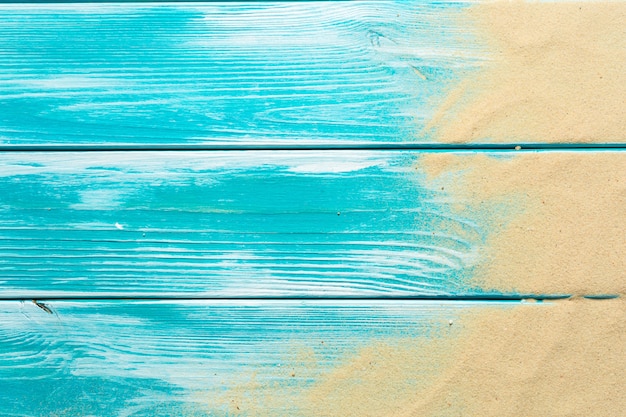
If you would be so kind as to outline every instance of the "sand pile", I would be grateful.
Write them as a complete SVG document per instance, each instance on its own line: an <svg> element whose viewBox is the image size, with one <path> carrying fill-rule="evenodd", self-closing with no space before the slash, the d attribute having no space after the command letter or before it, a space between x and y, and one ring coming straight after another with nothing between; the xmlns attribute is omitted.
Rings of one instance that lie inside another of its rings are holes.
<svg viewBox="0 0 626 417"><path fill-rule="evenodd" d="M626 143L626 2L565 2L549 3L503 2L479 4L469 9L464 24L476 27L478 36L484 39L493 53L488 63L476 74L470 76L452 90L429 126L437 141L450 143L471 142L503 142L510 143L533 142L609 142Z"/></svg>

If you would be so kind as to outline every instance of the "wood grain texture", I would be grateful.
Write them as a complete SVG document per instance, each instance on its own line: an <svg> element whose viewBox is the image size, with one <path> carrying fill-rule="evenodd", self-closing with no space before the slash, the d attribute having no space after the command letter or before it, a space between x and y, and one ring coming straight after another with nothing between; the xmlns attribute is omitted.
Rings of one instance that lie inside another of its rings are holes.
<svg viewBox="0 0 626 417"><path fill-rule="evenodd" d="M547 160L519 158L520 153L443 152L449 159L427 161L423 152L390 150L402 144L439 145L424 127L451 88L482 65L490 54L458 17L470 2L390 1L160 3L162 4L0 4L0 148L49 146L144 149L126 152L0 152L0 416L303 416L300 398L329 380L347 376L342 370L365 349L373 358L350 370L349 383L365 381L400 405L398 386L415 397L414 387L439 368L449 345L463 346L458 329L470 328L469 315L527 303L494 301L497 297L571 294L601 297L623 295L619 199L624 197L618 157L598 171L597 149ZM558 339L559 331L593 339L585 328L566 324L585 315L569 311L540 319L534 335L522 331L527 320L492 323L493 315L485 316L493 335L474 335L491 366L522 361L517 345L524 344L542 368L559 368L531 342ZM383 364L374 376L366 374L382 363L380 346L425 360ZM166 151L186 147L288 147L292 151ZM489 374L493 369L461 355L462 368ZM596 344L578 344L574 335L567 351L601 353ZM337 146L366 147L381 144L389 150L338 151ZM436 340L445 353L419 349L427 340ZM490 275L478 285L472 278L487 264ZM333 384L335 401L353 393ZM531 216L523 212L533 201L543 208ZM538 312L551 303L528 304L525 308ZM485 254L499 244L494 263ZM399 298L442 298L448 301L405 300ZM327 147L327 151L297 150L309 146ZM486 340L503 341L498 352ZM531 290L519 294L520 279ZM462 296L492 301L458 301ZM612 280L617 284L601 288L596 284ZM558 344L547 344L560 359Z"/></svg>
<svg viewBox="0 0 626 417"><path fill-rule="evenodd" d="M240 2L189 4L136 4L2 5L0 25L0 144L156 144L329 143L434 141L420 131L433 112L433 98L441 96L459 72L473 69L484 59L479 45L461 41L471 36L454 19L465 4L453 2L366 1L362 2Z"/></svg>
<svg viewBox="0 0 626 417"><path fill-rule="evenodd" d="M0 296L22 299L72 296L227 297L352 297L379 296L446 297L507 294L621 294L620 249L625 242L618 226L623 214L622 151L586 152L491 152L329 151L225 151L221 152L183 152L7 153L0 155ZM547 270L558 285L539 285L536 277ZM476 269L494 271L489 282L475 281ZM595 224L606 215L616 217L616 223L605 227ZM583 176L567 171L575 166L586 167ZM504 251L492 265L494 245ZM599 285L608 276L615 286ZM518 274L507 273L513 264Z"/></svg>
<svg viewBox="0 0 626 417"><path fill-rule="evenodd" d="M456 328L462 328L464 321L458 315L464 310L481 310L485 303L385 302L276 301L240 302L164 302L68 301L47 303L54 314L49 314L30 302L14 302L0 302L0 377L3 387L0 391L0 412L6 416L99 415L165 415L204 416L250 415L249 403L262 402L263 389L272 389L285 395L281 400L297 415L297 395L320 382L323 377L360 349L378 341L391 342L411 339L416 343L429 337L454 338ZM502 309L519 303L501 303ZM269 403L267 410L281 415ZM456 327L448 325L453 319Z"/></svg>
<svg viewBox="0 0 626 417"><path fill-rule="evenodd" d="M419 182L424 176L414 168L419 153L374 151L288 151L278 152L234 151L218 152L12 153L0 155L0 265L1 295L23 298L96 295L263 296L352 296L393 295L438 296L473 293L464 282L465 271L484 235L480 223L451 212L449 200L443 192L430 190Z"/></svg>

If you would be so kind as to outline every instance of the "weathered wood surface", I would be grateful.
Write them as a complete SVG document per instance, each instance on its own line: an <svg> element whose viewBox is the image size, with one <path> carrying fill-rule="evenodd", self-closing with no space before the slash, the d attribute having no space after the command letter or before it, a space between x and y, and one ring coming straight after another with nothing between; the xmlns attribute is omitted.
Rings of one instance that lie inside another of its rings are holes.
<svg viewBox="0 0 626 417"><path fill-rule="evenodd" d="M453 302L448 303L393 301L334 301L238 301L137 302L127 301L49 301L50 314L30 302L0 302L0 381L0 409L5 416L64 415L170 415L201 416L256 415L249 410L252 403L269 412L282 413L263 403L264 390L280 395L289 415L297 415L297 394L312 388L327 373L373 341L390 342L412 339L416 343L436 334L442 338L464 324L458 313L468 309L478 311L488 304ZM501 303L502 309L519 303Z"/></svg>
<svg viewBox="0 0 626 417"><path fill-rule="evenodd" d="M433 110L432 98L443 94L445 87L460 72L477 66L482 55L458 43L469 34L452 19L462 3L435 3L392 1L368 1L364 2L242 2L178 4L108 4L0 5L0 141L3 145L88 144L225 144L396 142L433 140L420 132Z"/></svg>
<svg viewBox="0 0 626 417"><path fill-rule="evenodd" d="M1 296L36 298L55 296L116 295L275 296L342 296L389 295L438 296L472 292L464 282L463 275L483 237L480 223L452 212L446 205L451 203L443 192L427 189L419 180L422 175L415 167L419 153L382 151L299 151L267 152L235 151L225 152L13 153L0 155L0 258Z"/></svg>
<svg viewBox="0 0 626 417"><path fill-rule="evenodd" d="M361 349L378 341L419 342L463 327L463 311L520 304L492 300L499 297L528 295L474 288L469 279L492 228L488 218L511 216L511 206L473 206L446 191L459 178L442 176L434 188L419 165L422 152L391 150L303 150L308 146L439 145L423 130L448 88L480 65L487 56L482 44L467 42L473 34L455 18L466 2L395 1L347 2L235 2L180 4L0 4L0 150L16 146L117 147L145 149L129 152L0 152L0 301L0 416L98 415L263 415L248 406L282 415L298 415L298 396L315 386ZM291 151L148 151L190 145L217 147L291 146ZM264 397L275 388L281 398L280 409ZM403 298L445 298L449 301L399 300ZM461 296L492 301L464 302ZM454 151L462 158L477 153ZM581 160L595 151L579 152ZM527 308L545 308L545 302Z"/></svg>
<svg viewBox="0 0 626 417"><path fill-rule="evenodd" d="M465 201L461 195L446 192L462 180L457 175L443 176L435 182L427 180L420 157L427 154L413 151L228 151L220 152L184 152L6 153L0 156L0 265L1 281L0 296L26 299L69 296L268 297L404 296L433 297L485 295L485 291L471 286L468 281L493 232L495 218L502 225L518 214L531 191L509 192L510 204ZM564 169L578 161L583 165L596 160L593 152L559 152L531 153ZM529 170L518 183L564 181L563 177L534 176ZM579 204L596 199L594 188L577 190ZM518 160L529 153L496 152L487 155ZM613 178L605 186L619 199L620 178ZM475 152L452 152L459 162L474 160ZM551 196L531 196L558 205L559 193ZM561 212L550 212L548 222L559 222ZM607 229L607 237L619 242L618 234ZM616 161L620 151L606 151ZM465 194L473 195L472 184Z"/></svg>

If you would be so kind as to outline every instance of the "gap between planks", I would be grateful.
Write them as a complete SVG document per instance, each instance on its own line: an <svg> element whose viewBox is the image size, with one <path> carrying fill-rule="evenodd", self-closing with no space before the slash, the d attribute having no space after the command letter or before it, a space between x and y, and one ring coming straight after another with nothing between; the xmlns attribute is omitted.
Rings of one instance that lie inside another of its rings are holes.
<svg viewBox="0 0 626 417"><path fill-rule="evenodd" d="M393 302L397 301L442 302L500 302L504 301L519 302L535 302L581 298L597 300L619 298L619 294L591 295L549 294L545 295L525 294L520 295L508 294L444 296L337 296L330 297L316 296L251 296L229 297L214 297L187 295L169 295L165 294L145 295L122 295L116 294L106 295L88 295L84 294L59 296L38 294L33 293L28 295L5 296L0 297L0 301L43 301L47 302L54 301L178 301L182 302L191 301L222 302L255 301L288 302L309 302L313 303L324 302Z"/></svg>
<svg viewBox="0 0 626 417"><path fill-rule="evenodd" d="M450 152L464 151L493 152L552 151L600 151L604 150L619 151L626 151L626 144L614 143L593 144L589 143L570 144L566 143L518 143L496 144L431 144L409 143L357 143L347 144L218 144L205 144L137 145L15 145L0 144L0 152L134 152L157 151L262 151L335 151L353 150L402 151L413 150L417 151Z"/></svg>

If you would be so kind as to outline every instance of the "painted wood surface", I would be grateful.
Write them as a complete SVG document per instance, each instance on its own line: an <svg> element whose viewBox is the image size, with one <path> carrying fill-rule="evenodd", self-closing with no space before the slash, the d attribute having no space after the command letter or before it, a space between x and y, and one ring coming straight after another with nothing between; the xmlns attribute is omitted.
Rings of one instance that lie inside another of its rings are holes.
<svg viewBox="0 0 626 417"><path fill-rule="evenodd" d="M378 342L404 344L452 335L463 326L463 312L523 304L495 299L503 297L545 296L478 289L468 281L492 228L489 219L513 214L516 203L458 210L467 202L446 192L458 179L444 176L433 188L420 165L421 150L330 150L339 146L365 147L416 144L440 146L423 129L449 88L488 59L486 50L456 18L467 2L396 1L344 2L235 2L174 4L1 4L0 18L0 151L23 145L35 150L57 145L76 150L83 146L126 149L114 152L1 152L0 162L0 416L101 415L214 415L299 415L299 399L366 347ZM290 151L170 151L166 148L202 146L212 147L291 147ZM494 157L515 158L512 152L483 152ZM446 148L462 158L478 154ZM280 395L280 408L267 395ZM549 303L537 303L526 308L545 308ZM579 153L582 160L597 149ZM328 150L304 150L318 145Z"/></svg>
<svg viewBox="0 0 626 417"><path fill-rule="evenodd" d="M475 293L465 284L463 274L471 262L485 232L472 216L463 217L447 208L450 199L443 192L430 190L418 180L424 175L416 170L418 153L382 151L294 151L272 152L223 152L13 153L0 155L0 217L0 268L3 283L0 295L23 298L100 294L119 295L272 296L368 296L387 295L439 296Z"/></svg>
<svg viewBox="0 0 626 417"><path fill-rule="evenodd" d="M0 156L0 239L1 296L21 299L74 296L288 297L393 296L432 297L498 295L507 292L487 292L467 282L494 228L493 218L506 223L527 200L527 194L510 194L510 203L471 205L460 195L446 192L461 180L456 176L443 177L436 182L428 181L420 157L428 153L404 151L226 151L222 152L184 152L6 153ZM560 165L589 161L594 152L530 152L563 161ZM528 152L494 152L483 154L514 162ZM444 154L472 161L476 153L462 151ZM543 176L528 181L562 181ZM594 200L591 194L578 200ZM619 151L605 151L610 155L619 155ZM619 187L619 181L606 187Z"/></svg>
<svg viewBox="0 0 626 417"><path fill-rule="evenodd" d="M83 144L185 144L350 143L415 141L432 142L422 131L425 121L433 112L432 98L442 96L446 86L461 72L478 66L482 58L477 44L475 52L459 42L471 35L453 19L463 3L388 1L357 2L243 2L176 4L112 4L0 5L0 107L0 145Z"/></svg>
<svg viewBox="0 0 626 417"><path fill-rule="evenodd" d="M350 359L360 349L375 341L394 343L410 340L416 343L429 337L449 337L464 324L458 317L463 310L481 311L485 303L390 301L297 301L221 301L151 302L113 301L60 301L47 303L53 314L48 314L32 302L0 302L0 377L3 387L0 391L0 408L5 416L97 415L101 416L160 415L204 416L259 415L251 411L252 404L272 415L298 415L298 396L320 382L326 373ZM263 395L279 395L285 409L272 409L271 403L263 404ZM520 303L500 303L501 309Z"/></svg>

